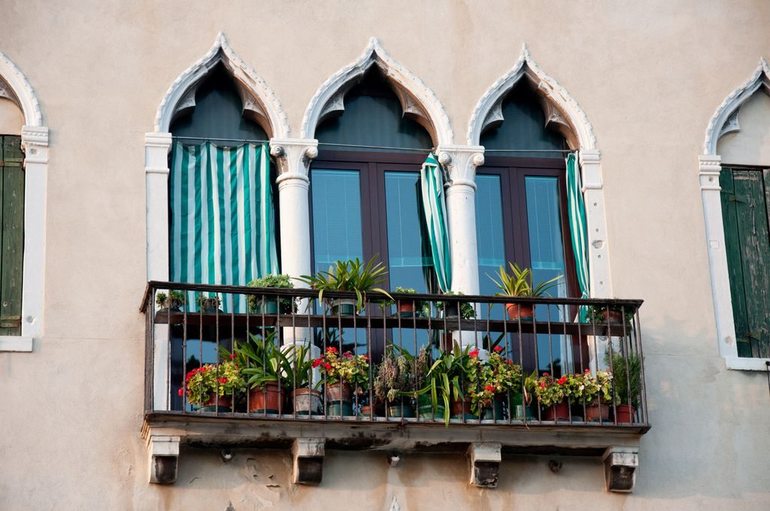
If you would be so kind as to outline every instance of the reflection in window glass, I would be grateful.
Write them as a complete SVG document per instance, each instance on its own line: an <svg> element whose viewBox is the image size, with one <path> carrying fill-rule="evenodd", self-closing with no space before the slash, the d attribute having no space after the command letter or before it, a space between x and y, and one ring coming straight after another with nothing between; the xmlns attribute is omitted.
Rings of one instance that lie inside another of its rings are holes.
<svg viewBox="0 0 770 511"><path fill-rule="evenodd" d="M480 293L484 295L495 295L499 290L489 276L496 277L499 266L506 265L502 206L500 177L496 175L478 175L476 181L477 186L476 213Z"/></svg>
<svg viewBox="0 0 770 511"><path fill-rule="evenodd" d="M361 221L360 178L357 170L340 170L312 169L311 180L314 253L314 271L325 270L338 260L351 259L357 257L363 260L363 250Z"/></svg>
<svg viewBox="0 0 770 511"><path fill-rule="evenodd" d="M544 177L526 176L525 183L531 263L534 284L561 275L558 287L553 288L548 292L552 296L566 296L565 264L559 207L559 195L558 180L554 177ZM571 370L572 360L561 360L562 352L568 357L572 350L564 349L563 345L567 340L566 336L546 335L538 335L539 369L559 373L563 370ZM537 319L541 321L560 321L564 319L558 307L546 307L541 305L536 308Z"/></svg>

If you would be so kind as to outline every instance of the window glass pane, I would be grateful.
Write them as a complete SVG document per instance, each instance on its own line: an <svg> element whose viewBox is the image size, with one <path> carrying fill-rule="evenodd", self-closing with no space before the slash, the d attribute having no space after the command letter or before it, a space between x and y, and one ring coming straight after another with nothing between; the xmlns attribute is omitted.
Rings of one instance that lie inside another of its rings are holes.
<svg viewBox="0 0 770 511"><path fill-rule="evenodd" d="M477 175L476 181L477 187L476 214L480 291L481 295L495 295L499 290L490 277L495 278L499 267L506 264L500 175Z"/></svg>
<svg viewBox="0 0 770 511"><path fill-rule="evenodd" d="M420 193L419 172L385 172L386 206L388 242L388 263L391 288L399 286L413 288L420 293L428 292L432 278L432 260L424 226Z"/></svg>
<svg viewBox="0 0 770 511"><path fill-rule="evenodd" d="M566 285L565 262L562 237L561 219L559 209L559 190L557 177L525 176L525 184L531 263L534 284L562 275L559 285L548 292L552 296L566 296ZM559 374L563 371L571 371L572 360L562 360L562 353L569 358L571 351L565 347L568 337L553 335L538 335L538 361L540 369ZM563 321L560 307L537 306L536 310L537 320L542 321Z"/></svg>
<svg viewBox="0 0 770 511"><path fill-rule="evenodd" d="M344 260L357 257L363 260L363 253L360 190L360 178L358 170L344 170L312 169L311 174L312 210L314 239L314 271L327 270L336 260Z"/></svg>

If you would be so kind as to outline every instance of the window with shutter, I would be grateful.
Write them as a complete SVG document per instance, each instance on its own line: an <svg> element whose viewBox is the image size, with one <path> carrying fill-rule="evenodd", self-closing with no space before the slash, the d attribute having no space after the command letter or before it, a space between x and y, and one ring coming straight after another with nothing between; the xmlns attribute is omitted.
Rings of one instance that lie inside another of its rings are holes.
<svg viewBox="0 0 770 511"><path fill-rule="evenodd" d="M0 135L0 223L2 230L0 241L0 335L21 335L22 276L24 225L24 181L23 154L21 148L21 137L14 135Z"/></svg>
<svg viewBox="0 0 770 511"><path fill-rule="evenodd" d="M739 357L770 357L770 230L768 226L770 219L770 169L745 167L723 167L720 178L723 218L732 303Z"/></svg>

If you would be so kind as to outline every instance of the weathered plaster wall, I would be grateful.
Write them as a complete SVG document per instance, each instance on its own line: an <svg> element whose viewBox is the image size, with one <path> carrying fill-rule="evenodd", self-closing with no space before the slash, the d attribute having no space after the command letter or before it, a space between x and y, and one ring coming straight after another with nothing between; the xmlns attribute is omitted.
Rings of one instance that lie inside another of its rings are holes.
<svg viewBox="0 0 770 511"><path fill-rule="evenodd" d="M717 152L722 157L722 162L727 164L770 165L770 95L763 90L757 91L740 109L738 119L740 128L738 132L726 134L720 139Z"/></svg>
<svg viewBox="0 0 770 511"><path fill-rule="evenodd" d="M0 134L13 134L17 135L21 133L21 128L24 122L23 115L21 111L14 103L9 100L4 98L0 98Z"/></svg>
<svg viewBox="0 0 770 511"><path fill-rule="evenodd" d="M64 2L6 1L0 19L0 49L16 63L36 90L52 136L48 179L45 332L32 354L0 353L0 394L5 411L0 415L0 509L134 509L138 510L304 508L387 509L395 495L402 509L570 509L685 510L770 508L769 434L770 402L765 374L726 371L717 349L697 167L705 126L721 100L753 71L760 56L770 57L770 4L760 0L544 3L523 1L263 2L235 1L224 4L111 0ZM307 103L321 82L359 56L370 36L377 36L390 54L432 88L447 110L458 143L462 144L472 110L485 89L515 63L524 41L541 67L571 92L592 121L602 155L614 295L646 300L642 310L651 430L643 439L636 492L631 496L605 494L598 460L567 459L560 475L549 473L545 459L521 458L504 462L499 490L469 489L464 459L457 457L404 457L403 466L389 470L381 455L329 453L323 486L314 489L290 486L288 453L243 451L225 465L214 451L184 451L176 487L148 486L144 446L139 434L142 413L144 324L138 309L146 276L144 135L152 125L159 102L176 76L207 51L219 31L225 31L232 47L276 90L296 137Z"/></svg>

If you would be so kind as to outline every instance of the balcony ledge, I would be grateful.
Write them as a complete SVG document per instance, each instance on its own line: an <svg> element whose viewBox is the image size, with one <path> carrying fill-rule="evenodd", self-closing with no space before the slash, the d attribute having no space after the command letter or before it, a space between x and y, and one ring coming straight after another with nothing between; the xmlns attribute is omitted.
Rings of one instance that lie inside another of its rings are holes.
<svg viewBox="0 0 770 511"><path fill-rule="evenodd" d="M534 455L594 456L605 461L608 486L609 491L631 491L633 483L624 482L620 490L612 488L612 473L633 474L638 463L637 456L641 437L650 427L646 424L623 425L576 422L525 422L461 421L453 420L447 428L442 422L426 423L413 420L369 419L331 420L327 418L262 417L171 412L150 412L145 415L141 434L150 445L175 439L182 445L213 448L234 447L291 449L294 457L295 483L319 484L323 454L303 457L302 452L323 453L325 449L381 451L387 453L446 453L467 452L473 463L487 452L498 452L497 456ZM487 471L492 470L493 475L474 481L477 470L471 469L471 483L477 486L494 487L500 459L481 462ZM626 460L622 471L618 472L616 465L619 459ZM306 482L301 474L304 466L311 475ZM173 478L166 475L166 481L173 482ZM611 455L622 451L623 456Z"/></svg>

